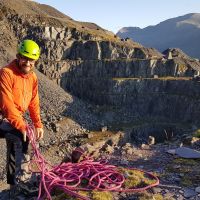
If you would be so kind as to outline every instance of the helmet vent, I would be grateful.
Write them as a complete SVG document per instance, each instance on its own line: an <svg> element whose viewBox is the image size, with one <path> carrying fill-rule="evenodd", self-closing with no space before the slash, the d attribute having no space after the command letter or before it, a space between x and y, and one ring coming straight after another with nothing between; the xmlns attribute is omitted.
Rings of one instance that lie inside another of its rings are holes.
<svg viewBox="0 0 200 200"><path fill-rule="evenodd" d="M34 60L38 60L38 59L40 55L40 49L37 43L36 43L32 40L25 40L23 41L22 41L18 49L18 53L25 56L26 57L27 57Z"/></svg>

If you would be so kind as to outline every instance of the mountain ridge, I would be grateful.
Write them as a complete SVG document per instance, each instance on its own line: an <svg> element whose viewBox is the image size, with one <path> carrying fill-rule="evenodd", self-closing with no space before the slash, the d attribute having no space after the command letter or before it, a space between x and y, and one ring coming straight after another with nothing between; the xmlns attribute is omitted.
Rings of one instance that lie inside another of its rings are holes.
<svg viewBox="0 0 200 200"><path fill-rule="evenodd" d="M168 48L180 48L190 56L200 58L200 53L198 53L200 50L200 46L197 41L200 39L200 13L190 13L185 15L174 18L171 18L161 22L156 25L152 26L148 26L142 29L138 27L124 27L118 31L117 35L123 38L128 37L141 44L148 47L153 47L157 49L161 52Z"/></svg>

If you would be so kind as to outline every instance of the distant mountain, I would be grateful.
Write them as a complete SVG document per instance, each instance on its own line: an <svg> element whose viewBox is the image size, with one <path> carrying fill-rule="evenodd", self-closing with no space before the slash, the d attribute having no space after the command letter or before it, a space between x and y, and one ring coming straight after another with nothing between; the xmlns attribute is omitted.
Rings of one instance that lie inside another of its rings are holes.
<svg viewBox="0 0 200 200"><path fill-rule="evenodd" d="M149 26L142 29L138 27L124 27L118 31L117 35L122 38L126 38L127 37L132 39L137 42L138 42L147 47L153 47L157 49L161 52L168 48L180 48L189 55L196 58L200 58L200 13L192 13L186 15L166 20L154 26Z"/></svg>

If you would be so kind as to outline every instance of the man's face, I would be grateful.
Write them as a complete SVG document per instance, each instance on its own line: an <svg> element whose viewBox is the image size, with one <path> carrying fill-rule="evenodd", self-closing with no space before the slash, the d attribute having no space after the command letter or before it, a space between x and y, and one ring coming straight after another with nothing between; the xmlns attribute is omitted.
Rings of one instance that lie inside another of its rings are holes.
<svg viewBox="0 0 200 200"><path fill-rule="evenodd" d="M22 73L26 74L30 73L33 69L35 65L36 60L31 59L26 57L22 55L18 55L19 64L19 68Z"/></svg>

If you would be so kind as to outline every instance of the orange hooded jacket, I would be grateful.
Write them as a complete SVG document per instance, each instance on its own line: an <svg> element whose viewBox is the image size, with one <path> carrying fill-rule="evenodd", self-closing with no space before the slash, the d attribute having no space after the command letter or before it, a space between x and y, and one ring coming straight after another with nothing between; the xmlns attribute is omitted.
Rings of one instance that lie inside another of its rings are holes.
<svg viewBox="0 0 200 200"><path fill-rule="evenodd" d="M17 66L17 60L15 60L0 70L0 108L2 112L4 117L10 122L12 126L21 131L21 132L26 130L26 124L23 115L28 108L33 124L37 128L41 128L43 127L41 122L40 115L39 99L38 90L38 83L37 78L35 73L33 72L26 74L21 73Z"/></svg>

